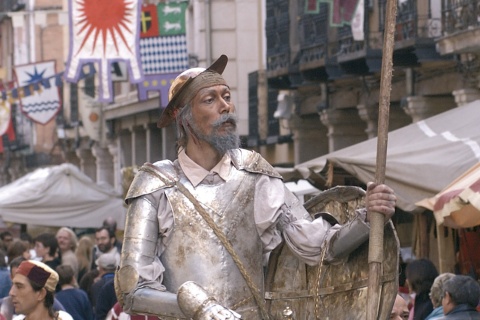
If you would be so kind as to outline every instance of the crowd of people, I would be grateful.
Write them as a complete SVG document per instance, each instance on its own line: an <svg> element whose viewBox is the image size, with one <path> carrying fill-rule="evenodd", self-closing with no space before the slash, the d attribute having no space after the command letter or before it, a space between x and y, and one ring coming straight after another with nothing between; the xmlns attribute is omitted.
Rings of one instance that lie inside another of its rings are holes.
<svg viewBox="0 0 480 320"><path fill-rule="evenodd" d="M480 320L480 283L470 275L463 275L446 272L439 274L433 262L428 259L422 258L413 260L408 263L405 270L405 275L406 279L405 283L408 289L408 294L405 299L401 294L397 295L391 315L391 320Z"/></svg>
<svg viewBox="0 0 480 320"><path fill-rule="evenodd" d="M21 233L19 237L14 237L12 232L6 231L0 233L0 320L37 319L75 320L118 319L122 311L118 304L114 289L113 275L120 261L121 241L117 240L116 231L116 222L109 218L92 234L86 234L78 238L76 233L72 229L65 227L60 228L56 233L41 233L32 238L28 233ZM33 300L43 302L39 304L32 304ZM31 299L40 295L41 299ZM139 319L147 319L142 315Z"/></svg>

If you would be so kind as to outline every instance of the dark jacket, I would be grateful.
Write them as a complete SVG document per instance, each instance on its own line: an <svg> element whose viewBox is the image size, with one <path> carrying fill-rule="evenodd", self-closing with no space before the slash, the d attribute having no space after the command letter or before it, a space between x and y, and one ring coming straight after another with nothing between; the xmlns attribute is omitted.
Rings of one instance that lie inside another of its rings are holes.
<svg viewBox="0 0 480 320"><path fill-rule="evenodd" d="M447 314L443 317L438 320L480 320L480 313L474 308L466 304L462 304L457 306Z"/></svg>
<svg viewBox="0 0 480 320"><path fill-rule="evenodd" d="M433 310L433 305L429 297L429 292L423 292L419 294L418 293L415 297L414 304L414 320L422 320L426 318Z"/></svg>

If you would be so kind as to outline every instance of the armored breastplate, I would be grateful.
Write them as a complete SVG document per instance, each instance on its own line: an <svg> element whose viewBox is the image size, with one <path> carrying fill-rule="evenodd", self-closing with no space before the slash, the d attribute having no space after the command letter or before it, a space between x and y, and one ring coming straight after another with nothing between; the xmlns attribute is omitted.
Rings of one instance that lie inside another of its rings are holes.
<svg viewBox="0 0 480 320"><path fill-rule="evenodd" d="M160 258L166 269L163 282L169 292L177 292L178 287L186 281L194 281L198 283L217 299L223 306L236 310L252 319L257 318L257 308L250 290L231 256L209 226L195 209L192 203L180 192L175 188L168 188L166 194L174 213L174 229L167 248ZM215 222L216 226L226 235L247 271L259 290L263 290L262 245L255 225L253 207L256 175L232 167L228 183L222 183L214 185L206 185L202 184L194 188L177 165L178 177L182 183L208 212Z"/></svg>

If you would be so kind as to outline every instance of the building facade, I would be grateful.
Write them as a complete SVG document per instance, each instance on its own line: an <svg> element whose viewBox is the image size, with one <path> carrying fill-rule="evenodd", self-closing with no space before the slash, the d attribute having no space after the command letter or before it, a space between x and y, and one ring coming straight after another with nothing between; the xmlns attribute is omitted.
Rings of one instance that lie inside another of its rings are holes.
<svg viewBox="0 0 480 320"><path fill-rule="evenodd" d="M256 150L274 165L294 165L376 136L386 0L364 1L345 1L343 11L327 2L303 0L189 0L187 10L187 41L190 66L207 66L223 53L230 58L224 75L232 90L232 94L240 119L239 129L244 147ZM113 82L114 103L98 102L98 81L92 75L76 83L64 82L60 87L63 105L56 119L45 125L31 123L15 108L16 141L8 142L0 156L0 184L6 184L38 166L69 162L76 164L95 181L110 183L121 193L126 188L121 181L126 169L163 159L176 159L175 127L160 129L155 126L161 110L159 93L150 93L147 100L139 101L136 86L124 80ZM395 37L394 66L390 106L390 131L479 98L478 87L477 31L478 27L476 2L399 0ZM68 55L68 0L7 0L1 2L0 31L0 74L3 84L13 80L13 66L44 60L55 60L58 72L62 71ZM145 0L143 4L158 4L161 0Z"/></svg>

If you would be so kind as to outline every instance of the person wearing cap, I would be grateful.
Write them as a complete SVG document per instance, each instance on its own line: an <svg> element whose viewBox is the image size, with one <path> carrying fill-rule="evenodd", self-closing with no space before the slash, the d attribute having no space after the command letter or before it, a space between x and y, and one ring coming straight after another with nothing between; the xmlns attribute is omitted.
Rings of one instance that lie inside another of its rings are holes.
<svg viewBox="0 0 480 320"><path fill-rule="evenodd" d="M33 260L26 260L21 263L16 270L13 280L13 284L9 294L16 312L18 315L12 319L16 320L74 320L69 314L63 311L55 311L53 307L55 289L59 278L57 273L45 264L41 262Z"/></svg>
<svg viewBox="0 0 480 320"><path fill-rule="evenodd" d="M102 304L102 309L106 309L105 315L116 301L116 297L114 303L111 303L112 297L102 297L100 293L104 285L113 280L115 271L119 263L120 256L118 255L108 253L104 253L96 260L96 264L99 272L98 276L91 288L92 305L95 311L96 309L97 311L99 300ZM106 301L107 306L104 305Z"/></svg>
<svg viewBox="0 0 480 320"><path fill-rule="evenodd" d="M173 82L169 91L169 102L156 125L163 128L176 122L178 153L176 161L164 160L142 166L132 183L126 197L128 208L120 267L116 274L117 296L127 313L156 315L163 319L264 319L268 317L263 299L263 258L284 240L296 255L309 265L316 265L321 261L324 244L328 246L325 259L330 262L340 261L369 237L368 213L360 214L351 224L332 226L322 218L311 220L308 213L293 194L285 188L281 177L268 162L255 152L239 148L239 137L237 131L237 118L229 87L222 74L229 60L224 54L208 68L192 68L180 74ZM384 214L387 220L393 215L396 198L389 186L369 184L365 204L368 211L375 211Z"/></svg>

